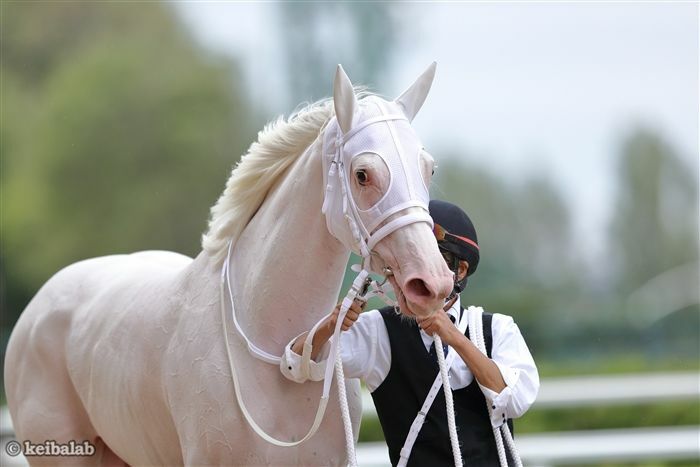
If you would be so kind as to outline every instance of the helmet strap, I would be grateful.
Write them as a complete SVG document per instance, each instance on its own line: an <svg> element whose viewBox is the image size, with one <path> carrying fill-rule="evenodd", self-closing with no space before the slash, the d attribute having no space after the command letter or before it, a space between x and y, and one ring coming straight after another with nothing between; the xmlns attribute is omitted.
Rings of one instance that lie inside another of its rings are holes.
<svg viewBox="0 0 700 467"><path fill-rule="evenodd" d="M466 280L461 281L458 279L459 273L459 266L460 260L457 256L453 256L452 264L448 264L448 268L453 272L454 276L453 275L454 284L453 288L449 296L445 300L446 303L451 300L457 295L463 291L466 284Z"/></svg>

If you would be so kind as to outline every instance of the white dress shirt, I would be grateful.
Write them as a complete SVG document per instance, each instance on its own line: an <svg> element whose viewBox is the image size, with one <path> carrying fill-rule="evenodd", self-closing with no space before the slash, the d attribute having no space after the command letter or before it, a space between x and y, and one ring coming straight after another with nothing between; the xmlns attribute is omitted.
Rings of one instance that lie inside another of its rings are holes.
<svg viewBox="0 0 700 467"><path fill-rule="evenodd" d="M539 376L534 361L518 327L510 316L499 314L493 314L492 325L492 359L498 367L507 386L499 393L479 384L487 402L493 407L491 424L495 427L501 426L505 418L516 418L522 416L534 402L539 388ZM391 366L391 351L388 333L382 317L378 310L371 310L360 314L358 319L350 329L340 333L340 350L346 378L359 378L364 381L369 391L372 392L379 387L387 376ZM288 379L301 383L306 380L301 371L301 357L290 349L296 338L285 349L280 366L282 372ZM472 383L474 376L464 361L457 355L449 371L450 383L453 390L461 389ZM310 361L310 379L317 382L323 379L330 346L330 340L321 350L316 361ZM448 312L458 323L460 311L460 301L459 296ZM421 338L428 351L433 343L433 338L420 329Z"/></svg>

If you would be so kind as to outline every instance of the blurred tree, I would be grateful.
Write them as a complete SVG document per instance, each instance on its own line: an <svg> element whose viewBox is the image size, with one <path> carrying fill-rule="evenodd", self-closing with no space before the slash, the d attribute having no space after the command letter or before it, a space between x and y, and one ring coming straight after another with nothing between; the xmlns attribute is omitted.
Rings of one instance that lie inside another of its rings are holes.
<svg viewBox="0 0 700 467"><path fill-rule="evenodd" d="M692 171L684 165L675 152L653 132L640 128L629 136L622 147L618 170L618 199L610 233L611 256L616 262L619 273L618 288L625 293L629 293L665 271L686 264L698 263L698 182Z"/></svg>
<svg viewBox="0 0 700 467"><path fill-rule="evenodd" d="M618 295L617 318L633 333L638 332L638 344L650 356L657 357L665 355L689 356L697 361L697 354L700 343L700 310L698 232L698 188L697 171L689 170L671 147L652 131L639 128L625 140L620 156L618 170L618 200L610 231L611 256L618 271L616 286Z"/></svg>
<svg viewBox="0 0 700 467"><path fill-rule="evenodd" d="M618 197L609 243L611 261L600 266L607 269L617 263L617 278L606 293L590 289L580 278L583 263L572 243L569 214L552 185L547 180L530 179L517 186L511 186L485 172L464 165L451 158L442 159L431 195L457 202L469 212L477 227L483 259L463 296L465 303L483 304L493 311L511 314L516 317L535 353L542 348L552 358L608 358L612 354L627 354L645 351L647 356L675 355L681 357L697 354L698 338L698 189L696 177L680 160L676 154L651 131L639 129L626 142L620 158ZM667 315L675 310L673 318Z"/></svg>
<svg viewBox="0 0 700 467"><path fill-rule="evenodd" d="M392 50L401 37L397 17L392 14L392 4L383 2L279 2L280 32L287 62L289 95L294 97L293 106L301 98L313 101L331 94L332 89L329 85L329 80L338 63L342 63L354 83L376 86L389 65Z"/></svg>
<svg viewBox="0 0 700 467"><path fill-rule="evenodd" d="M465 305L472 304L485 306L489 311L505 313L514 316L536 351L545 332L551 332L552 325L545 331L539 324L551 314L558 314L564 303L580 290L575 275L577 258L572 252L569 212L550 181L543 179L526 180L520 186L512 186L483 170L467 166L456 157L442 157L431 190L431 197L445 199L460 205L470 216L476 226L482 258L477 273L470 279L469 284L462 296Z"/></svg>
<svg viewBox="0 0 700 467"><path fill-rule="evenodd" d="M571 253L571 237L569 212L551 182L543 178L525 180L520 186L509 185L481 169L466 166L455 158L444 157L438 169L431 196L449 200L461 206L470 214L476 226L483 254L488 260L479 266L479 280L491 283L498 288L507 287L516 278L520 282L555 285L570 278L571 269L575 259Z"/></svg>
<svg viewBox="0 0 700 467"><path fill-rule="evenodd" d="M47 278L61 267L85 257L147 249L170 249L194 256L199 250L199 238L205 228L209 209L221 191L232 166L252 139L255 117L240 92L240 81L233 65L202 53L166 3L3 2L1 19L0 66L2 104L0 119L2 162L2 241L0 277L4 328L10 327L29 298Z"/></svg>

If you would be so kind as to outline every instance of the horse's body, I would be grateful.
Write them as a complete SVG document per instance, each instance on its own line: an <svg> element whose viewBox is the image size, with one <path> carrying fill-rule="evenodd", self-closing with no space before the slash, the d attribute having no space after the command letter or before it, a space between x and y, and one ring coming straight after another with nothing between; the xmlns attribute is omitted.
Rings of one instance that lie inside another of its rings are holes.
<svg viewBox="0 0 700 467"><path fill-rule="evenodd" d="M240 465L336 465L345 462L343 429L337 397L333 393L319 432L298 448L277 447L267 443L250 429L236 401L222 329L220 306L226 307L230 347L244 402L259 425L274 436L293 441L305 435L314 418L321 390L321 383L294 384L283 377L278 368L255 359L232 329L230 303L220 300L221 266L226 237L236 240L229 261L236 313L246 336L265 350L277 356L291 339L306 330L334 306L349 253L348 248L331 235L320 212L324 197L320 132L334 113L329 104L310 110L305 120L281 124L261 136L257 147L251 147L251 153L297 152L294 157L273 156L281 163L267 165L248 181L240 170L214 209L212 225L226 213L236 212L208 239L219 247L203 251L194 260L175 253L155 251L90 259L67 267L50 279L31 301L13 331L7 351L5 369L6 392L18 439L41 443L50 439L60 443L87 440L97 445L96 456L79 458L31 458L32 463L104 464L169 465L235 464ZM379 243L384 261L398 271L396 286L404 289L405 298L419 311L435 305L449 291L436 246L432 252L426 224L409 224ZM361 408L358 381L348 380L348 397L354 432L358 432ZM420 267L439 279L439 286L417 278ZM266 157L250 158L247 175ZM425 289L441 288L427 299ZM428 248L424 256L414 250ZM404 261L401 250L410 252Z"/></svg>

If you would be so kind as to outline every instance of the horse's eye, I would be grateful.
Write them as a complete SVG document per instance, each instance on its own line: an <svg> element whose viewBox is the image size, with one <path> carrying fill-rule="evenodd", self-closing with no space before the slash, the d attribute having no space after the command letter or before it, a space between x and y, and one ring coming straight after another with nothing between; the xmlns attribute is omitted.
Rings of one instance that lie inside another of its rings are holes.
<svg viewBox="0 0 700 467"><path fill-rule="evenodd" d="M368 184L369 180L369 176L366 171L366 170L362 169L355 171L355 175L357 180L360 185L364 186Z"/></svg>

